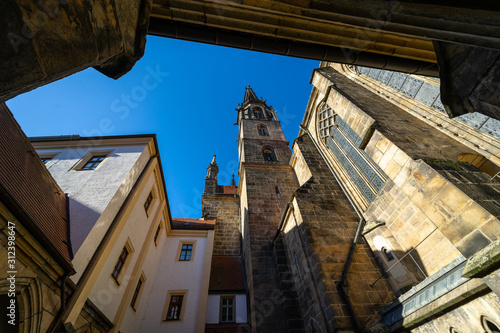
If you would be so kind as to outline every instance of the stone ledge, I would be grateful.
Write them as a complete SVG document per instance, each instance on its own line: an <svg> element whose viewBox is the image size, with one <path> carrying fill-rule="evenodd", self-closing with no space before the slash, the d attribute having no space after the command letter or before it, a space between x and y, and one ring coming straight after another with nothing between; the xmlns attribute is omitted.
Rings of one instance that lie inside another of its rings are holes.
<svg viewBox="0 0 500 333"><path fill-rule="evenodd" d="M452 291L437 299L433 302L409 315L403 319L403 327L408 328L414 326L426 319L443 311L461 302L470 297L483 291L489 287L480 279L474 279L468 281Z"/></svg>
<svg viewBox="0 0 500 333"><path fill-rule="evenodd" d="M475 254L468 260L466 265L462 274L463 277L473 278L478 277L482 277L495 268L499 268L497 267L500 266L500 240L496 240Z"/></svg>

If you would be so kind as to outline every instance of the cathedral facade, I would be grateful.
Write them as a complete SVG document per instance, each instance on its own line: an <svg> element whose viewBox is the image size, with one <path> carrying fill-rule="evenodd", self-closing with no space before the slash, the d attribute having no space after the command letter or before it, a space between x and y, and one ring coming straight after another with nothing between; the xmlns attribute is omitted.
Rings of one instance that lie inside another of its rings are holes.
<svg viewBox="0 0 500 333"><path fill-rule="evenodd" d="M449 119L447 109L439 101L439 81L417 76L323 62L311 75L312 92L297 137L290 143L283 133L278 113L248 86L237 109L239 167L237 184L234 175L230 185L219 184L216 155L207 166L200 219L172 218L155 134L97 138L66 136L27 139L7 109L2 105L0 116L5 126L0 137L0 155L16 169L0 168L0 221L2 228L0 253L8 264L10 225L16 224L18 292L9 297L10 283L5 279L0 285L0 301L19 303L15 328L6 326L11 332L308 332L498 332L500 328L500 146L498 121L477 113L461 119Z"/></svg>
<svg viewBox="0 0 500 333"><path fill-rule="evenodd" d="M248 86L238 110L239 185L229 200L224 187L216 183L215 159L209 167L203 199L204 214L216 220L214 253L242 257L249 298L249 327L254 332L337 332L341 331L496 332L500 318L496 251L500 243L500 204L498 122L478 113L463 119L450 119L439 100L439 80L382 71L375 76L369 69L324 63L312 73L313 90L299 132L290 149L275 111Z"/></svg>

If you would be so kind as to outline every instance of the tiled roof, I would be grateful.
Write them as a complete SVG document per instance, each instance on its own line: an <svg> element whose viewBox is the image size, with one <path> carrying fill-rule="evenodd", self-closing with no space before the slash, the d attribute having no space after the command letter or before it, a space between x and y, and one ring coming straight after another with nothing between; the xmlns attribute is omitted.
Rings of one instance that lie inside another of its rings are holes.
<svg viewBox="0 0 500 333"><path fill-rule="evenodd" d="M241 257L237 256L213 256L211 270L209 287L209 291L244 291L246 290Z"/></svg>
<svg viewBox="0 0 500 333"><path fill-rule="evenodd" d="M215 219L202 220L202 219L177 218L172 218L172 229L180 229L203 230L213 230L215 226Z"/></svg>
<svg viewBox="0 0 500 333"><path fill-rule="evenodd" d="M68 235L69 225L67 210L67 198L50 174L42 162L10 111L4 103L0 103L0 122L1 126L0 135L0 170L0 199L16 217L55 259L64 267L67 272L74 273L71 261L72 256L70 252Z"/></svg>
<svg viewBox="0 0 500 333"><path fill-rule="evenodd" d="M235 186L217 185L217 193L220 194L237 194L238 192L238 188L239 187Z"/></svg>

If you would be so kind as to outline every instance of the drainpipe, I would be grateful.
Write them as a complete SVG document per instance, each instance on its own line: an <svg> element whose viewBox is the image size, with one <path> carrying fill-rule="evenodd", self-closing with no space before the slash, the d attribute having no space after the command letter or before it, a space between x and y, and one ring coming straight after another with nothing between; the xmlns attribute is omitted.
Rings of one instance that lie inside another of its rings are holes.
<svg viewBox="0 0 500 333"><path fill-rule="evenodd" d="M302 124L298 126L302 130L308 135L330 170L335 179L347 197L351 205L355 211L359 218L357 230L351 246L345 266L342 275L341 279L339 283L339 290L341 295L344 299L353 320L354 327L356 332L361 332L361 327L348 294L347 279L352 262L357 243L362 230L365 223L365 219L354 202L349 193L346 189L333 169L329 164L308 129L306 129Z"/></svg>

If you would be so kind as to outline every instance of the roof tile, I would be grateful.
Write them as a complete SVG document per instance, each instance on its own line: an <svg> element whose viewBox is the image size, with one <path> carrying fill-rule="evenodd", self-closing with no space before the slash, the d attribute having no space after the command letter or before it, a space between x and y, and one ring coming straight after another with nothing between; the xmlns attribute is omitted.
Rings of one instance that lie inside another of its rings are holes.
<svg viewBox="0 0 500 333"><path fill-rule="evenodd" d="M4 103L0 103L0 123L2 127L0 134L0 182L0 195L1 199L23 224L47 249L67 271L74 272L71 262L71 255L68 236L69 224L67 220L67 198L48 171L10 111Z"/></svg>
<svg viewBox="0 0 500 333"><path fill-rule="evenodd" d="M216 220L214 219L210 219L204 220L200 219L178 218L173 218L171 219L172 223L172 229L180 229L203 230L212 230L214 229Z"/></svg>
<svg viewBox="0 0 500 333"><path fill-rule="evenodd" d="M212 263L209 287L209 291L246 291L242 262L240 256L212 256Z"/></svg>

